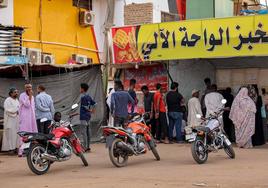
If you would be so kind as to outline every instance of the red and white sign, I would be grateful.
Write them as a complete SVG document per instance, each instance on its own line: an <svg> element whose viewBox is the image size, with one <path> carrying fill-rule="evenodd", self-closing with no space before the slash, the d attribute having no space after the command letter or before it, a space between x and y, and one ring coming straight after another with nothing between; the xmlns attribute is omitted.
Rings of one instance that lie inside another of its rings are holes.
<svg viewBox="0 0 268 188"><path fill-rule="evenodd" d="M124 85L126 89L129 87L129 81L132 79L136 79L137 83L136 84L136 90L140 91L142 86L147 85L150 91L156 90L156 84L159 83L163 85L161 86L165 89L169 88L168 87L168 80L167 71L164 65L155 65L157 66L153 66L143 67L139 69L134 69L136 68L131 69L127 69L125 70L124 81Z"/></svg>

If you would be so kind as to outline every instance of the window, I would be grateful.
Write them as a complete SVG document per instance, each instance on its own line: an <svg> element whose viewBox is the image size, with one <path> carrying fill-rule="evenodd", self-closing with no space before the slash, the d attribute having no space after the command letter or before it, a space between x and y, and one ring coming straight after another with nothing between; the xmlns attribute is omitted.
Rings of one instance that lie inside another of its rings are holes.
<svg viewBox="0 0 268 188"><path fill-rule="evenodd" d="M88 10L92 10L92 0L73 0L73 6L80 7L78 8L83 8Z"/></svg>

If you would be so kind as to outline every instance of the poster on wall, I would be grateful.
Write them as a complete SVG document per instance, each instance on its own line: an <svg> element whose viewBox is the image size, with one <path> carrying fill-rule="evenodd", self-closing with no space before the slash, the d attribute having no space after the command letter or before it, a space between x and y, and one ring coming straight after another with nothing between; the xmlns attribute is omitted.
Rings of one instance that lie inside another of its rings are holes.
<svg viewBox="0 0 268 188"><path fill-rule="evenodd" d="M132 62L141 62L142 60L138 51L137 45L136 40L137 42L136 33L137 28L134 26L131 27L117 28L113 28L112 31L113 45L114 55L114 59L117 63Z"/></svg>
<svg viewBox="0 0 268 188"><path fill-rule="evenodd" d="M125 70L124 79L124 83L125 89L128 89L130 80L134 78L137 82L136 86L136 90L138 101L138 113L142 113L144 112L143 99L143 94L141 91L141 87L145 85L147 85L150 91L153 92L156 90L156 85L157 83L161 83L163 88L167 91L168 85L168 77L166 68L162 65L155 65L153 66L143 67L139 69L127 69Z"/></svg>
<svg viewBox="0 0 268 188"><path fill-rule="evenodd" d="M142 86L147 85L150 91L152 91L156 90L156 85L157 83L161 83L163 88L166 89L167 89L168 85L168 77L166 68L162 65L155 65L157 66L153 66L143 67L139 69L131 68L133 69L127 69L125 70L124 79L124 85L126 89L129 87L129 81L134 78L137 81L136 88L137 91L140 91Z"/></svg>
<svg viewBox="0 0 268 188"><path fill-rule="evenodd" d="M148 24L136 26L131 26L112 28L113 54L114 63L118 64L135 62L171 60L178 59L211 58L233 57L246 56L268 56L268 15L257 15L259 16L236 17L216 19L195 20L174 22L169 22L154 24Z"/></svg>

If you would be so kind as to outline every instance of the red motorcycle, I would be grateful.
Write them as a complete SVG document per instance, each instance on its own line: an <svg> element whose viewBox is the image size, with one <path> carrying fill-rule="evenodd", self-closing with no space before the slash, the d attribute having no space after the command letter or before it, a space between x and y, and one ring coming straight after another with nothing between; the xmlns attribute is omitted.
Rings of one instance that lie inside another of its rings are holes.
<svg viewBox="0 0 268 188"><path fill-rule="evenodd" d="M111 127L109 126L103 127L103 134L106 139L106 146L109 150L109 156L112 163L117 167L122 167L127 165L129 155L130 156L135 155L146 154L147 150L151 150L157 160L159 161L160 157L157 151L155 142L150 132L150 128L146 124L149 119L148 114L140 115L133 118L126 127L126 129L119 127Z"/></svg>
<svg viewBox="0 0 268 188"><path fill-rule="evenodd" d="M73 153L80 157L85 167L89 165L83 154L84 151L80 142L75 132L71 123L72 118L79 114L70 114L69 117L69 121L63 121L59 123L52 122L51 127L51 133L49 134L23 132L17 134L22 137L23 145L22 144L23 151L23 155L27 157L27 162L29 167L32 172L38 175L43 175L49 170L50 166L53 162L60 162L65 161L70 159L72 154ZM72 106L72 110L74 110L79 106L76 104ZM41 122L47 121L46 119L42 119Z"/></svg>

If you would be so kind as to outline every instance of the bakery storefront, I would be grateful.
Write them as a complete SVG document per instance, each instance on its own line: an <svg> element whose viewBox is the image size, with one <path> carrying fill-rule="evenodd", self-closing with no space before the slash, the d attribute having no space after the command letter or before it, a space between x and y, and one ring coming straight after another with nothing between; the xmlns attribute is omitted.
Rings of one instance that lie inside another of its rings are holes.
<svg viewBox="0 0 268 188"><path fill-rule="evenodd" d="M119 66L126 64L131 65L132 69L136 69L135 77L138 81L139 77L143 80L144 69L145 65L161 62L167 65L165 71L167 78L171 78L180 84L180 92L189 99L192 89L204 89L203 79L208 76L222 89L226 87L232 87L235 93L240 86L247 84L258 84L260 88L268 88L267 78L268 68L268 15L259 15L257 16L249 16L199 20L170 22L113 28L111 31L113 51L112 49L113 64ZM126 80L134 76L130 71L126 70ZM171 73L169 77L167 73Z"/></svg>

